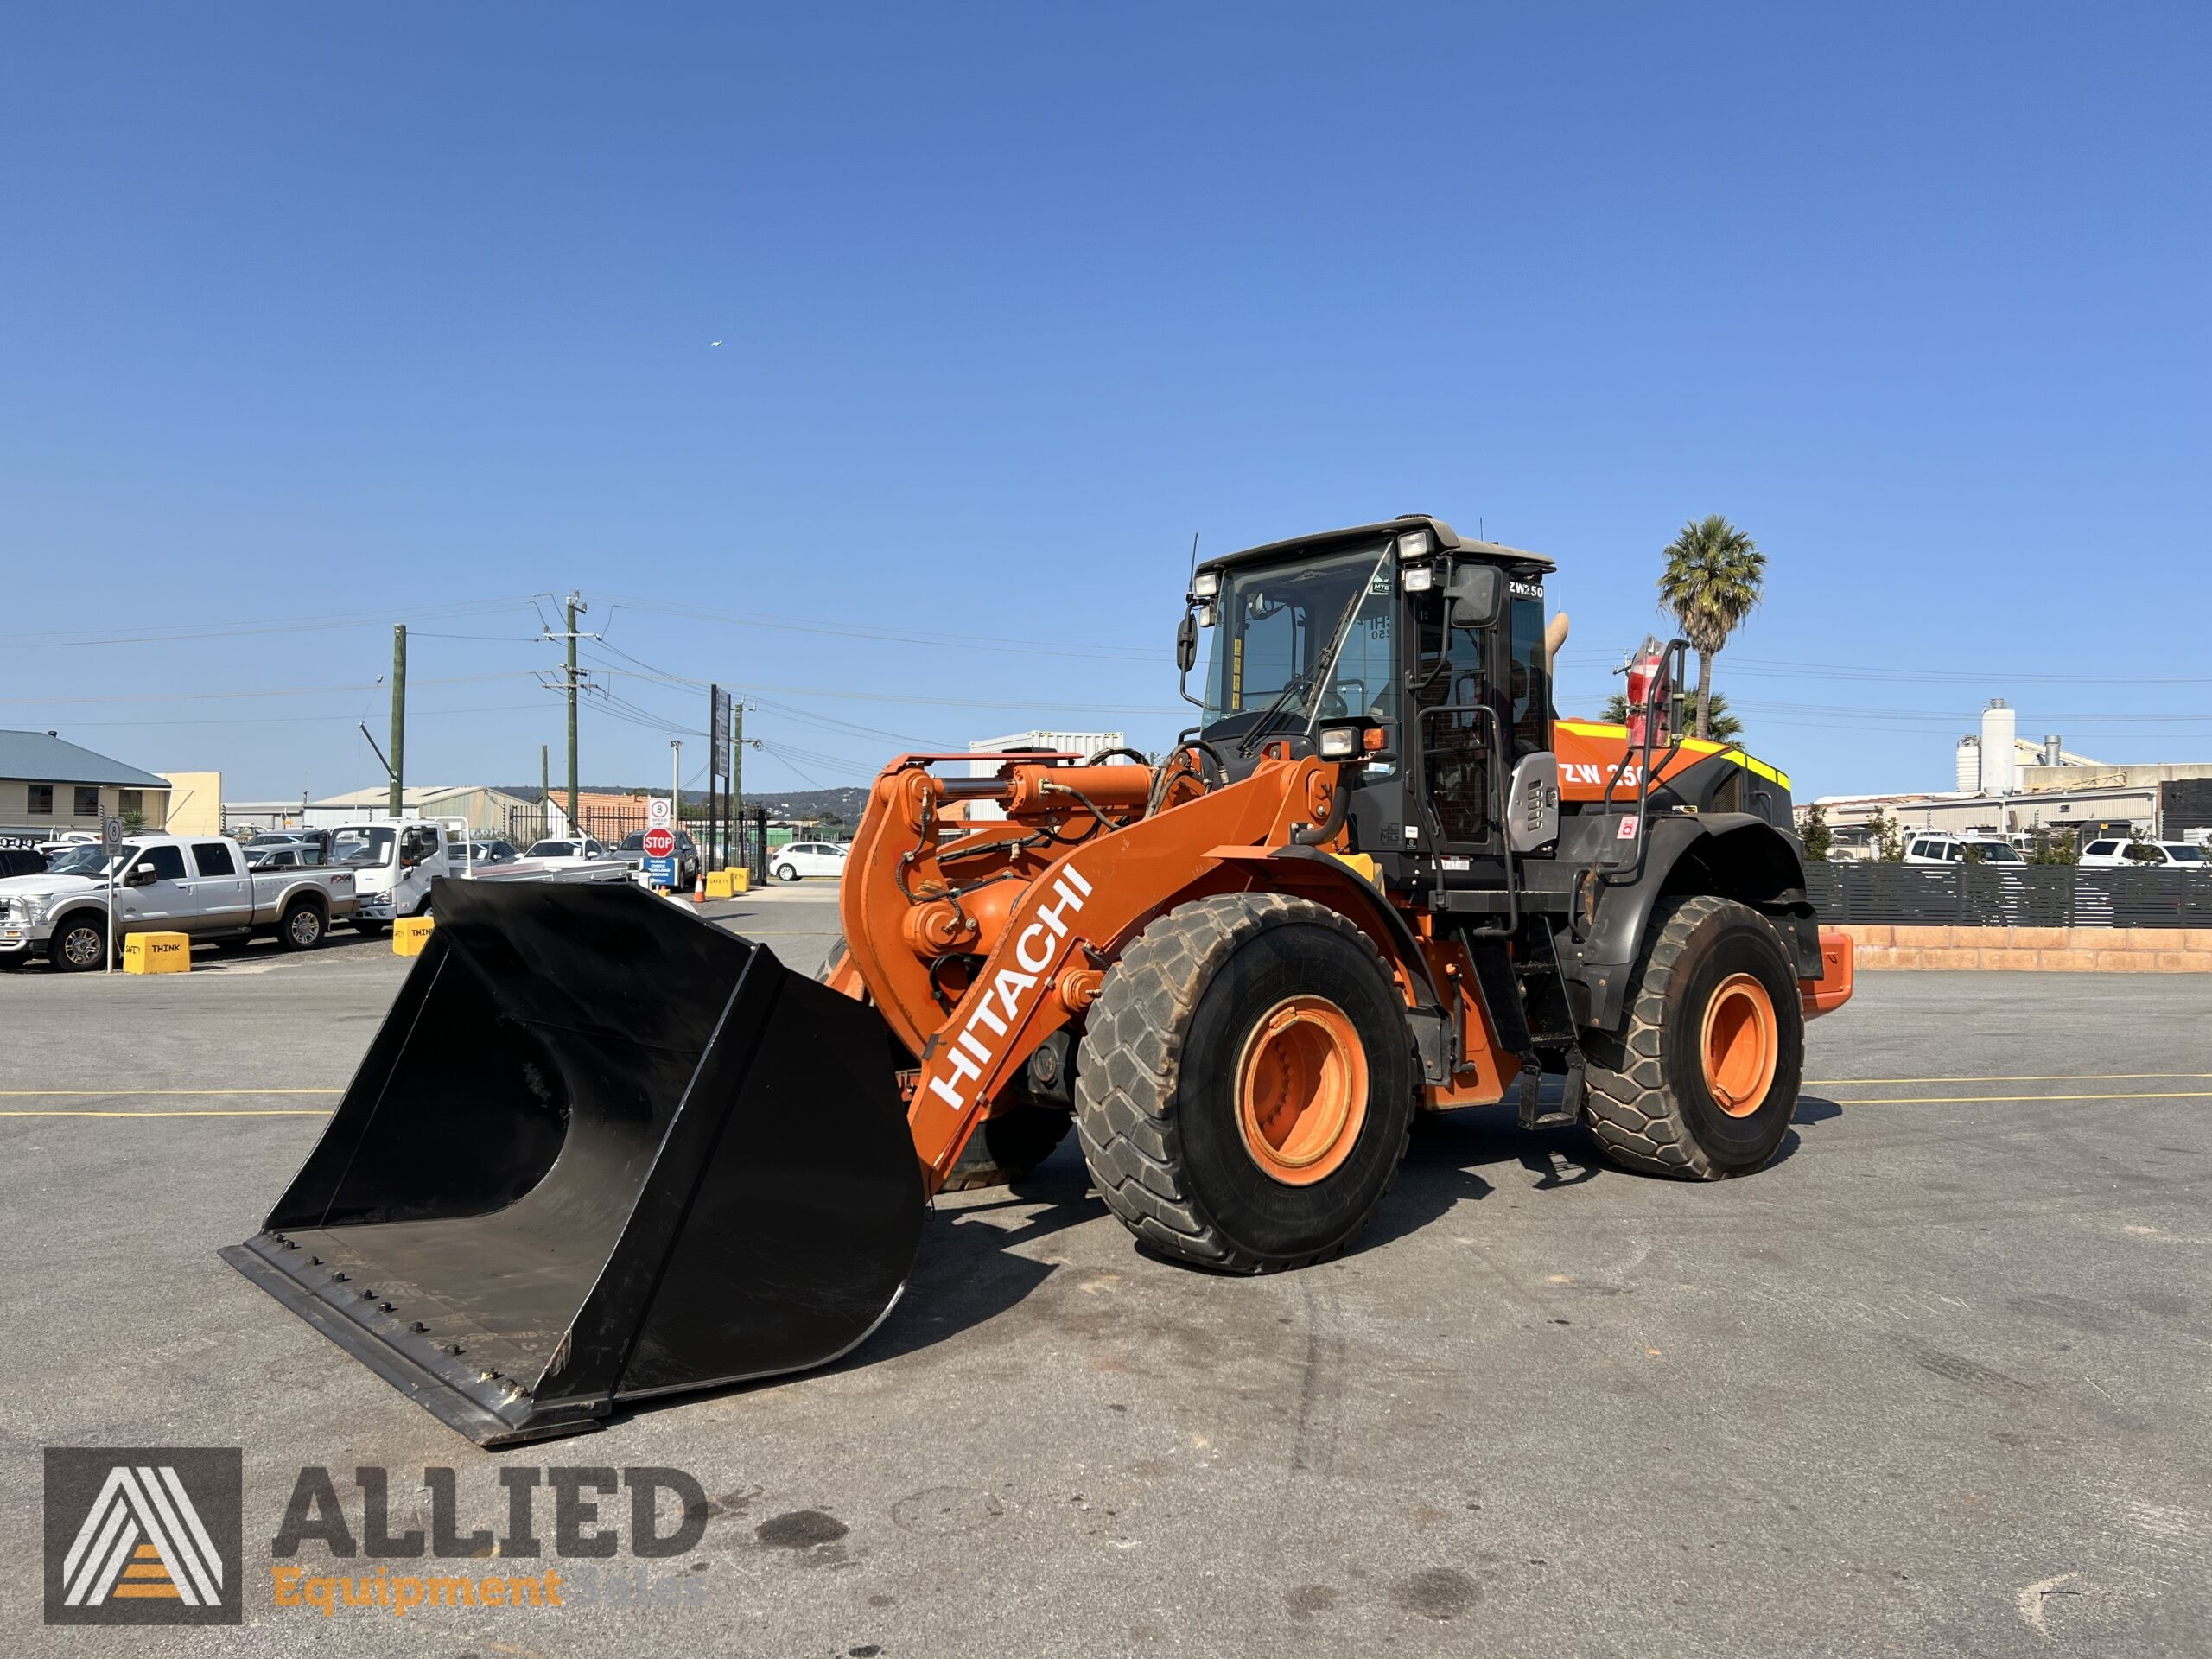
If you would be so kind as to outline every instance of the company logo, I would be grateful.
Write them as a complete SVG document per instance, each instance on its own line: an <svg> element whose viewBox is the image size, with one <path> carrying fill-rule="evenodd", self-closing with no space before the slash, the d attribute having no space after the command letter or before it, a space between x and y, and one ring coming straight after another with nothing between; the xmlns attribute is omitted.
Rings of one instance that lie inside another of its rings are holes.
<svg viewBox="0 0 2212 1659"><path fill-rule="evenodd" d="M44 1457L46 1623L143 1624L238 1624L241 1621L242 1453L238 1448L48 1448Z"/></svg>
<svg viewBox="0 0 2212 1659"><path fill-rule="evenodd" d="M981 1081L995 1058L998 1042L1020 1024L1026 996L1049 967L1069 931L1066 915L1081 911L1093 886L1070 865L1053 880L1051 893L1059 903L1038 907L1028 925L1014 936L1014 966L1000 968L954 1041L931 1055L928 1088L955 1111L966 1109L965 1087Z"/></svg>

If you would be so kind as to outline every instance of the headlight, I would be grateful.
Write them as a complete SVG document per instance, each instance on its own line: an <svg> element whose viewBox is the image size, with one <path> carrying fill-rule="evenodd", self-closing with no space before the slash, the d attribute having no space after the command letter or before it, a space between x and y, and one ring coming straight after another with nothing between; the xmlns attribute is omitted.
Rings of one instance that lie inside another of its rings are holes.
<svg viewBox="0 0 2212 1659"><path fill-rule="evenodd" d="M1334 760L1349 759L1358 752L1361 734L1360 728L1355 726L1345 725L1324 728L1319 732L1319 752L1322 758Z"/></svg>
<svg viewBox="0 0 2212 1659"><path fill-rule="evenodd" d="M1192 593L1194 598L1204 600L1214 598L1218 594L1220 587L1220 575L1217 570L1198 573L1193 579Z"/></svg>
<svg viewBox="0 0 2212 1659"><path fill-rule="evenodd" d="M10 900L10 904L19 922L26 925L35 925L43 916L45 907L43 902L35 897L18 896Z"/></svg>

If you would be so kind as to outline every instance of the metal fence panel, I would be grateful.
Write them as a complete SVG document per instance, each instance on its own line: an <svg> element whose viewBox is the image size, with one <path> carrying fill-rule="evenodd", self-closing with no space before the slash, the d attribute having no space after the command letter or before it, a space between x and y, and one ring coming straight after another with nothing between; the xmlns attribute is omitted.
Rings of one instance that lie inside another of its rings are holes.
<svg viewBox="0 0 2212 1659"><path fill-rule="evenodd" d="M1929 866L1858 862L1813 865L1807 869L1808 895L1822 921L1863 925L2088 927L2212 927L2212 873L2055 866Z"/></svg>

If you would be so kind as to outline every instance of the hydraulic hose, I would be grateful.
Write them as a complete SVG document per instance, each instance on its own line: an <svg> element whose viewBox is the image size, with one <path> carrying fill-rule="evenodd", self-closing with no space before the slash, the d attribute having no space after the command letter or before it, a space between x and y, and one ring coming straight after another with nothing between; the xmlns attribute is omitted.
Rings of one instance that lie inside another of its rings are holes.
<svg viewBox="0 0 2212 1659"><path fill-rule="evenodd" d="M1290 838L1293 844L1306 847L1318 847L1334 838L1342 830L1348 815L1352 790L1341 770L1332 789L1329 812L1324 822L1317 825L1302 825L1294 829Z"/></svg>

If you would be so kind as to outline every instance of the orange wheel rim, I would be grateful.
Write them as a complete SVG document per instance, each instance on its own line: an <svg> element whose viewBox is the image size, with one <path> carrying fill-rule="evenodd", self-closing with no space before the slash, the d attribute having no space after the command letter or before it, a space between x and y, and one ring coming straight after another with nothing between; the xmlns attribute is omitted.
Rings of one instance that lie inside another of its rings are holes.
<svg viewBox="0 0 2212 1659"><path fill-rule="evenodd" d="M1249 1154L1266 1175L1287 1185L1306 1185L1320 1181L1343 1166L1358 1140L1367 1111L1369 1079L1363 1044L1349 1016L1335 1004L1316 995L1298 995L1278 1003L1257 1022L1243 1047L1236 1076L1238 1128Z"/></svg>
<svg viewBox="0 0 2212 1659"><path fill-rule="evenodd" d="M1764 985L1752 975L1738 973L1716 986L1704 1015L1700 1052L1705 1084L1714 1103L1726 1116L1750 1116L1764 1103L1777 1072L1779 1052L1778 1025L1772 1001Z"/></svg>

